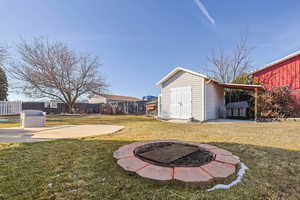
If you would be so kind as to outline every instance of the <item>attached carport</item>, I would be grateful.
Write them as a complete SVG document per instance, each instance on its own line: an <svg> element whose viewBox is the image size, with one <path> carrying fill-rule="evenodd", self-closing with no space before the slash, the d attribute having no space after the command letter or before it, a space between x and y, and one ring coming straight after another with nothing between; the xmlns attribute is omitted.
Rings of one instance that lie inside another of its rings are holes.
<svg viewBox="0 0 300 200"><path fill-rule="evenodd" d="M254 108L255 106L255 112L254 117L255 115L255 121L257 120L258 116L258 98L259 90L263 90L264 88L260 85L252 85L240 84L224 83L217 83L220 85L224 87L224 88L231 89L248 90L253 91L254 93L255 103Z"/></svg>

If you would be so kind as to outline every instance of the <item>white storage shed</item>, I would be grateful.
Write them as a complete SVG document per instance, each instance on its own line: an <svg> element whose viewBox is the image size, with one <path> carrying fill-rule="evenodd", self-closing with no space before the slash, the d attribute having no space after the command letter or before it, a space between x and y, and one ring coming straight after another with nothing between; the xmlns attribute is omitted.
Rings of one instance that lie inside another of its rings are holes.
<svg viewBox="0 0 300 200"><path fill-rule="evenodd" d="M179 67L177 67L169 73L156 84L161 87L161 92L158 99L158 117L162 119L177 119L197 121L204 121L217 119L226 117L226 113L224 92L224 88L239 89L254 90L257 97L257 91L263 87L256 85L233 84L221 83L212 79L205 75L186 69Z"/></svg>

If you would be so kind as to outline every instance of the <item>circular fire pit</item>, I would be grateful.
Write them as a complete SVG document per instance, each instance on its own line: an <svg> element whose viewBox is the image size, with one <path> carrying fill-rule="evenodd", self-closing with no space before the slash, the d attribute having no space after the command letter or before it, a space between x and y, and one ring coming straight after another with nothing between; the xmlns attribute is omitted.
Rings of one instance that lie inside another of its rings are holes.
<svg viewBox="0 0 300 200"><path fill-rule="evenodd" d="M193 167L200 166L206 164L211 161L215 160L215 155L211 152L203 148L194 145L182 143L174 142L159 142L153 143L146 144L136 148L134 151L134 155L144 161L155 165L167 167Z"/></svg>
<svg viewBox="0 0 300 200"><path fill-rule="evenodd" d="M118 165L125 170L129 172L135 173L145 178L161 181L177 180L178 181L190 183L209 184L213 181L217 180L221 180L235 174L237 164L240 162L238 157L235 156L230 152L211 145L192 142L183 142L172 140L158 140L154 141L137 142L120 147L118 150L114 152L114 156L118 161Z"/></svg>

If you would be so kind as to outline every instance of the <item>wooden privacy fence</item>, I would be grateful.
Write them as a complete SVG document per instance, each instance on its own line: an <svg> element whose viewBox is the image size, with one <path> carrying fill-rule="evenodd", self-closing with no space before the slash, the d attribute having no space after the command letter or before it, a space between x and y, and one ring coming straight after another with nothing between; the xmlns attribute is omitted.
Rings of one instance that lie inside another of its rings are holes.
<svg viewBox="0 0 300 200"><path fill-rule="evenodd" d="M142 115L146 114L146 102L144 101L118 101L114 102L109 102L104 104L100 104L100 113L103 114L127 114L138 115Z"/></svg>
<svg viewBox="0 0 300 200"><path fill-rule="evenodd" d="M0 101L0 116L15 115L19 115L22 110L22 102L14 102L4 101Z"/></svg>
<svg viewBox="0 0 300 200"><path fill-rule="evenodd" d="M80 103L76 103L74 107L74 112L81 114L123 114L142 115L146 114L146 101L116 101L114 102L109 102L105 104L98 104ZM14 115L18 115L24 110L40 110L49 114L59 114L68 112L68 108L65 104L61 103L37 102L18 102L0 101L0 116Z"/></svg>
<svg viewBox="0 0 300 200"><path fill-rule="evenodd" d="M68 106L63 103L39 102L23 102L22 105L22 109L25 110L40 110L45 112L48 114L58 114L65 113L69 112ZM80 114L96 114L100 112L100 105L98 104L80 103L76 103L74 106L74 112Z"/></svg>

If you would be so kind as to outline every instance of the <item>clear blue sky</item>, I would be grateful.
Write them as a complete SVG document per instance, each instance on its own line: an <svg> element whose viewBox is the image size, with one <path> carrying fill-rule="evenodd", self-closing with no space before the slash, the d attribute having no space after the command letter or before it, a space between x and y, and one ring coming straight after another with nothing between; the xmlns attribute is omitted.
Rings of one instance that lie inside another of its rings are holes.
<svg viewBox="0 0 300 200"><path fill-rule="evenodd" d="M282 1L272 0L232 0L228 1L212 0L203 0L199 2L192 0L25 0L2 0L0 7L1 32L0 43L13 47L20 38L29 39L36 37L44 36L50 39L65 41L73 48L79 52L87 52L99 56L103 64L101 70L107 81L111 85L110 92L115 94L135 96L140 97L144 95L158 95L160 89L154 84L177 65L202 72L207 63L207 56L211 54L212 49L220 46L229 50L237 41L242 32L248 31L250 44L255 47L252 55L256 69L274 60L300 49L300 4L299 0L286 0ZM22 97L18 94L10 94L10 100L16 100Z"/></svg>

